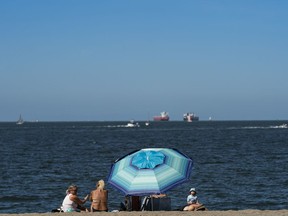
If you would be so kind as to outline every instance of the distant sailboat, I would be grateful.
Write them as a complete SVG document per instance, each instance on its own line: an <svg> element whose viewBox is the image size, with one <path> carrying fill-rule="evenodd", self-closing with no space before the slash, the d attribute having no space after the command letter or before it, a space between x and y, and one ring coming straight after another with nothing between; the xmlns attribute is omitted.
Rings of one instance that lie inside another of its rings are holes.
<svg viewBox="0 0 288 216"><path fill-rule="evenodd" d="M148 113L147 121L145 122L145 126L149 126L150 124L149 117L150 115Z"/></svg>
<svg viewBox="0 0 288 216"><path fill-rule="evenodd" d="M22 117L20 113L20 116L17 122L16 123L17 125L21 125L25 122L24 121Z"/></svg>

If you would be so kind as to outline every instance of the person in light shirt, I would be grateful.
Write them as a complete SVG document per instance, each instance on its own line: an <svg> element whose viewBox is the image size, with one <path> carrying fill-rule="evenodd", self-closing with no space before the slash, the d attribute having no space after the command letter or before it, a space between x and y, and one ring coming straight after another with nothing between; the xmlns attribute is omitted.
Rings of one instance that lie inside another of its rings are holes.
<svg viewBox="0 0 288 216"><path fill-rule="evenodd" d="M87 195L82 201L77 195L78 187L75 185L70 185L66 191L66 196L64 199L61 207L62 211L67 212L75 212L86 211L90 211L85 207L83 205L88 199L89 195Z"/></svg>
<svg viewBox="0 0 288 216"><path fill-rule="evenodd" d="M197 193L195 188L191 188L189 192L190 192L190 196L189 194L187 198L187 203L188 205L184 207L183 211L194 211L198 209L199 207L203 206L203 205L199 203L197 195L196 195Z"/></svg>

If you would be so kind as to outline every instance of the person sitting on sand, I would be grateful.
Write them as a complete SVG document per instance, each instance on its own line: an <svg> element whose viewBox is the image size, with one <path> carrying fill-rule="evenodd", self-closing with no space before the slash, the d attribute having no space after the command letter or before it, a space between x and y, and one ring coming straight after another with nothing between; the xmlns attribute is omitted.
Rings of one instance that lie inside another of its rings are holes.
<svg viewBox="0 0 288 216"><path fill-rule="evenodd" d="M198 197L196 196L197 192L196 192L195 188L191 188L189 192L190 192L190 196L189 194L187 198L187 203L188 205L184 207L183 211L194 211L198 209L199 207L204 206L198 202Z"/></svg>
<svg viewBox="0 0 288 216"><path fill-rule="evenodd" d="M61 208L64 212L73 212L88 211L88 209L82 205L88 200L89 195L87 195L82 201L79 197L78 199L77 193L78 189L76 185L70 185L66 191L66 196L63 201Z"/></svg>
<svg viewBox="0 0 288 216"><path fill-rule="evenodd" d="M100 180L97 182L96 189L92 191L91 191L90 195L91 207L91 212L100 211L108 211L107 203L108 197L108 191L104 189L105 185L105 184L104 180Z"/></svg>

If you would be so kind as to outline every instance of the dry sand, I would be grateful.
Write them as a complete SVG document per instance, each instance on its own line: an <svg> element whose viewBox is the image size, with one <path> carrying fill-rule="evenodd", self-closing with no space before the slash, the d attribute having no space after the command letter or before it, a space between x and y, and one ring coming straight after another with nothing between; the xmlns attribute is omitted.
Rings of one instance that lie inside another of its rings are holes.
<svg viewBox="0 0 288 216"><path fill-rule="evenodd" d="M108 212L78 213L36 213L14 214L0 214L0 216L63 216L63 214L71 216L169 216L193 216L191 215L200 216L288 216L288 210L263 210L265 211L259 210L241 210L237 211L233 210L228 210L230 211L200 211L194 212L172 211L142 211L126 212L122 211L122 212Z"/></svg>

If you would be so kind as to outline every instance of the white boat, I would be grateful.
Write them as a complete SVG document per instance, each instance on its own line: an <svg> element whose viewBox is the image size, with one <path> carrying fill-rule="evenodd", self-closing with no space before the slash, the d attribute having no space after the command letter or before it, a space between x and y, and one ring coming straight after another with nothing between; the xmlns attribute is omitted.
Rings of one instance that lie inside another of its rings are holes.
<svg viewBox="0 0 288 216"><path fill-rule="evenodd" d="M16 123L17 125L21 125L25 122L24 121L22 117L20 113L20 116L17 122Z"/></svg>
<svg viewBox="0 0 288 216"><path fill-rule="evenodd" d="M128 123L127 123L126 127L140 127L139 123L134 121L135 120L132 120Z"/></svg>
<svg viewBox="0 0 288 216"><path fill-rule="evenodd" d="M287 124L281 124L283 125L279 125L278 128L288 128Z"/></svg>
<svg viewBox="0 0 288 216"><path fill-rule="evenodd" d="M145 126L149 126L150 124L149 120L148 122L147 120L145 123Z"/></svg>
<svg viewBox="0 0 288 216"><path fill-rule="evenodd" d="M271 128L288 128L288 125L286 123L279 125L275 126L271 126Z"/></svg>

